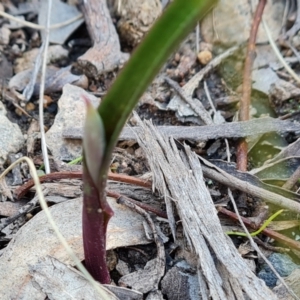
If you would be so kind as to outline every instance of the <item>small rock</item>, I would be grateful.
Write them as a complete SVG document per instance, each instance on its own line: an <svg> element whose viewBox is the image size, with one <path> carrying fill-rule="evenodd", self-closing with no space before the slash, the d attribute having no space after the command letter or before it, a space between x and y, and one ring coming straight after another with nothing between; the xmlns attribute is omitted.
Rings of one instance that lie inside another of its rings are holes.
<svg viewBox="0 0 300 300"><path fill-rule="evenodd" d="M6 112L4 107L2 103L0 101L0 130L1 134L0 143L0 167L4 164L7 159L9 154L12 153L17 153L24 145L25 140L21 131L17 124L13 123L5 116Z"/></svg>
<svg viewBox="0 0 300 300"><path fill-rule="evenodd" d="M130 272L128 264L123 261L124 260L119 259L117 265L116 264L116 269L122 277L123 276L129 274Z"/></svg>
<svg viewBox="0 0 300 300"><path fill-rule="evenodd" d="M271 263L280 276L285 277L289 276L295 269L300 268L300 266L296 265L291 259L288 255L277 253L272 253L268 258L268 259ZM271 270L267 264L264 264L261 270L258 274L258 277L264 280L267 286L272 287L276 286L277 278L275 275Z"/></svg>
<svg viewBox="0 0 300 300"><path fill-rule="evenodd" d="M271 87L272 84L276 84L277 81L279 81L279 78L275 72L270 68L264 68L262 69L253 70L252 73L252 79L253 83L252 87L256 90L261 92L267 95L269 95L269 91Z"/></svg>
<svg viewBox="0 0 300 300"><path fill-rule="evenodd" d="M212 57L212 53L208 50L204 50L204 51L199 52L197 56L199 61L202 65L206 65L207 64L211 61Z"/></svg>
<svg viewBox="0 0 300 300"><path fill-rule="evenodd" d="M78 87L68 84L66 84L63 89L62 97L58 100L58 112L55 118L54 123L46 135L47 144L56 160L70 161L82 155L81 141L71 140L67 140L62 137L62 131L66 128L83 127L85 116L86 109L85 104L81 96L82 95L86 95L90 99L92 103L95 107L99 104L99 100L95 97L89 94L84 90Z"/></svg>
<svg viewBox="0 0 300 300"><path fill-rule="evenodd" d="M161 283L162 293L166 295L169 300L185 299L186 300L195 300L200 299L199 292L200 288L196 272L193 273L190 266L184 261L181 261L168 271Z"/></svg>
<svg viewBox="0 0 300 300"><path fill-rule="evenodd" d="M147 295L146 300L162 300L164 299L162 294L161 291L157 290L156 291L152 291Z"/></svg>

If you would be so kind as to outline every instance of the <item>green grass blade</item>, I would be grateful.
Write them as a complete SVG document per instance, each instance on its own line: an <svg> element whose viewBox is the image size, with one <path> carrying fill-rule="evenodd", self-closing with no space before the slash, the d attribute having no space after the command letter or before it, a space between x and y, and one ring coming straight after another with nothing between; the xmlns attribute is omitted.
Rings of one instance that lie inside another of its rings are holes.
<svg viewBox="0 0 300 300"><path fill-rule="evenodd" d="M143 41L134 52L129 61L119 75L108 93L99 107L98 111L103 121L106 139L106 148L101 172L102 176L105 175L109 166L111 154L120 133L128 117L147 87L149 85L164 63L188 33L195 27L197 23L209 10L216 2L215 0L174 0L169 6L160 18L154 25Z"/></svg>

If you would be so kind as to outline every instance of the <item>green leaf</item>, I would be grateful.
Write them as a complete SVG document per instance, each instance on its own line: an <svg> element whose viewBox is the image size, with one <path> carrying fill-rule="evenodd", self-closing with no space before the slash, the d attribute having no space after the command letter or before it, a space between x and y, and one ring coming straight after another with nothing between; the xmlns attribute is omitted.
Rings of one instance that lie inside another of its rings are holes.
<svg viewBox="0 0 300 300"><path fill-rule="evenodd" d="M86 115L84 127L83 144L83 148L86 166L89 173L96 187L98 184L99 176L101 168L105 146L105 132L103 127L103 123L100 116L97 111L92 105L88 98L83 94L82 97L86 103Z"/></svg>
<svg viewBox="0 0 300 300"><path fill-rule="evenodd" d="M109 166L112 151L117 141L119 135L127 119L148 85L149 85L164 63L187 34L195 27L197 23L209 10L216 2L215 0L175 0L169 6L160 18L154 25L143 41L134 52L128 63L121 72L112 86L109 92L103 100L98 109L100 115L103 121L106 138L107 146L104 156L102 168L101 172L101 176L105 176Z"/></svg>

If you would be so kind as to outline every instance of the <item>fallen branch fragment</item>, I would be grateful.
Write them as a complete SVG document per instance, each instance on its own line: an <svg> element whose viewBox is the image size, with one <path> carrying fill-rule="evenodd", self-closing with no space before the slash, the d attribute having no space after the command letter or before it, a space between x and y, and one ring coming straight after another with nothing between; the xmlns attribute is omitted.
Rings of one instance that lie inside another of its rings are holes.
<svg viewBox="0 0 300 300"><path fill-rule="evenodd" d="M198 141L206 141L211 139L224 138L237 138L244 137L272 132L279 132L279 133L300 131L300 124L289 122L291 121L269 118L262 118L243 122L234 122L216 125L198 126L158 126L157 129L163 135L177 139L188 139ZM119 140L136 140L136 135L141 133L141 129L138 127L125 127L120 136ZM65 128L62 134L64 139L82 139L82 128Z"/></svg>
<svg viewBox="0 0 300 300"><path fill-rule="evenodd" d="M128 197L122 195L114 191L107 190L107 196L112 197L118 200L118 202L120 203L122 202L118 199L122 199L123 202L121 203L128 206L131 205L131 207L136 207L136 206L140 208L146 212L151 212L155 214L160 217L167 219L167 217L166 213L162 211L152 207L149 205L135 200Z"/></svg>
<svg viewBox="0 0 300 300"><path fill-rule="evenodd" d="M288 209L294 212L300 213L300 203L289 199L285 197L263 189L253 185L245 181L243 181L229 174L201 157L199 157L202 167L203 174L207 177L225 185L230 188L239 190L253 196L258 197L268 202L278 206L284 208Z"/></svg>
<svg viewBox="0 0 300 300"><path fill-rule="evenodd" d="M261 280L255 276L238 253L231 241L223 232L212 200L203 179L201 165L197 156L186 146L183 152L178 151L174 140L161 135L150 122L143 122L138 119L138 124L142 127L138 137L138 142L146 153L153 175L154 185L165 198L173 198L182 221L185 235L198 261L198 273L201 286L199 293L200 298L207 299L243 299L245 294L251 299L275 299L274 295Z"/></svg>
<svg viewBox="0 0 300 300"><path fill-rule="evenodd" d="M88 50L85 54L78 58L77 66L89 77L97 78L104 72L108 72L113 70L123 63L129 58L128 54L122 53L120 49L120 44L116 30L112 22L107 5L105 0L91 0L89 1L84 1L81 6L90 36L93 42L93 47Z"/></svg>

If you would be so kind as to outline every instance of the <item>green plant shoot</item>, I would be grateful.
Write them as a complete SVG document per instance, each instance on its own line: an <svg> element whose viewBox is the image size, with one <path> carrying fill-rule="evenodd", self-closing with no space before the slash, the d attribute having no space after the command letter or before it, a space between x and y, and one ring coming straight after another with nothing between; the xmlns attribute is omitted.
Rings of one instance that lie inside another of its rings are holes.
<svg viewBox="0 0 300 300"><path fill-rule="evenodd" d="M131 58L119 75L108 93L99 106L97 113L87 99L87 118L84 129L83 150L83 172L84 190L83 213L83 238L85 257L85 264L88 270L95 279L102 283L110 283L110 277L106 265L106 231L108 222L113 213L106 200L106 195L105 191L108 171L113 150L123 127L127 119L145 90L168 58L187 34L195 27L197 23L209 10L217 2L213 0L174 0L154 25L143 41L135 50Z"/></svg>

